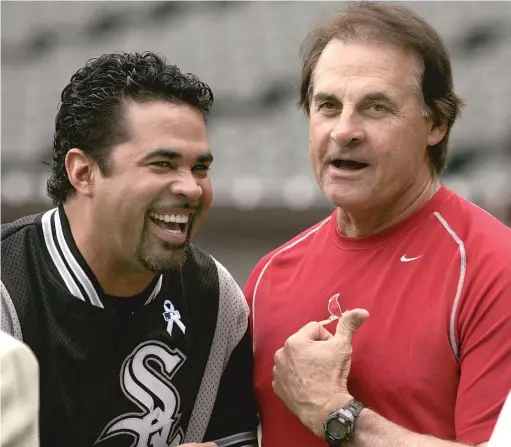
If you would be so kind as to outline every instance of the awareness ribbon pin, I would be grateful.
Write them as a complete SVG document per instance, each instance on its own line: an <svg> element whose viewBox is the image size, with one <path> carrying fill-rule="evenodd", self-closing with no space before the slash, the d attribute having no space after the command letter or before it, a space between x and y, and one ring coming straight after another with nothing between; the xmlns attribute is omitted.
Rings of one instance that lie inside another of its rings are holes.
<svg viewBox="0 0 511 447"><path fill-rule="evenodd" d="M166 330L171 337L174 323L180 328L184 335L186 328L184 324L181 320L181 316L178 310L176 310L170 300L166 300L164 303L164 310L163 317L167 322L167 326Z"/></svg>

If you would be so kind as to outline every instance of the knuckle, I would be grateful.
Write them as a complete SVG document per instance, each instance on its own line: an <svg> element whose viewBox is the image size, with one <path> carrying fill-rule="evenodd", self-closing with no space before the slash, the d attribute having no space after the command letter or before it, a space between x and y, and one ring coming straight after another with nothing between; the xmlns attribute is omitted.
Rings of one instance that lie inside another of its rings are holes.
<svg viewBox="0 0 511 447"><path fill-rule="evenodd" d="M294 336L291 336L285 341L284 345L284 349L288 350L291 349L292 349L294 342Z"/></svg>
<svg viewBox="0 0 511 447"><path fill-rule="evenodd" d="M319 327L323 327L318 323L320 322L313 321L308 323L304 326L304 329L313 329L319 326Z"/></svg>
<svg viewBox="0 0 511 447"><path fill-rule="evenodd" d="M353 347L348 343L343 343L342 346L341 351L346 355L351 356L353 352Z"/></svg>
<svg viewBox="0 0 511 447"><path fill-rule="evenodd" d="M346 323L347 328L350 332L354 332L356 331L358 327L356 323L354 321L350 321Z"/></svg>

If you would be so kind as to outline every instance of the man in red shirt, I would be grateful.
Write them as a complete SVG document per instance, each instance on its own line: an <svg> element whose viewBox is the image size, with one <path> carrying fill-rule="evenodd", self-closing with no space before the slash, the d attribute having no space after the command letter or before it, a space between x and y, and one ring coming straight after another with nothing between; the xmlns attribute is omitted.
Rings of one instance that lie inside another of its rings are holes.
<svg viewBox="0 0 511 447"><path fill-rule="evenodd" d="M309 116L310 152L313 170L323 192L336 209L331 215L266 256L258 263L248 280L245 291L251 307L255 357L255 384L261 416L263 447L345 445L357 447L440 447L487 444L511 384L511 230L482 210L439 184L438 176L445 167L449 133L462 103L453 91L450 61L439 36L428 24L408 10L390 5L360 3L313 31L305 44L300 102ZM323 326L315 322L328 319L330 312L344 316Z"/></svg>

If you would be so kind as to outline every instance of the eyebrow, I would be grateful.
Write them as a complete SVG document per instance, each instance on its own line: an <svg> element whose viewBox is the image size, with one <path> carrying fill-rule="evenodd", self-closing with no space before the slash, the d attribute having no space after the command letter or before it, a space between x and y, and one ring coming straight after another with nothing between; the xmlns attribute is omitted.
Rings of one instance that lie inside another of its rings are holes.
<svg viewBox="0 0 511 447"><path fill-rule="evenodd" d="M170 149L158 149L151 152L144 157L143 160L146 161L156 158L164 158L170 160L178 160L182 158L182 154L178 151ZM196 159L200 163L213 163L213 156L210 152L201 155Z"/></svg>
<svg viewBox="0 0 511 447"><path fill-rule="evenodd" d="M337 97L333 94L320 92L313 95L313 99L312 97L313 102L330 101L339 101Z"/></svg>
<svg viewBox="0 0 511 447"><path fill-rule="evenodd" d="M371 93L364 96L364 100L369 101L378 101L392 103L393 105L394 101L385 93L381 92L374 92L376 93Z"/></svg>
<svg viewBox="0 0 511 447"><path fill-rule="evenodd" d="M378 101L387 102L392 104L396 104L386 93L380 92L367 93L362 99L362 102L367 101ZM333 94L329 93L320 92L313 95L313 102L318 103L316 102L328 101L341 102L337 96Z"/></svg>

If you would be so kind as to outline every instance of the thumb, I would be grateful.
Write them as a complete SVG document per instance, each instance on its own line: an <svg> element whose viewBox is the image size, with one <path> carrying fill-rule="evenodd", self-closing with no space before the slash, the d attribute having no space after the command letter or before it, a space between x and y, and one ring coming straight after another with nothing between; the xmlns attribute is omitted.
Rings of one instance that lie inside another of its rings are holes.
<svg viewBox="0 0 511 447"><path fill-rule="evenodd" d="M342 338L351 343L354 335L359 328L363 323L369 316L369 312L364 309L354 309L344 313L337 324L335 338Z"/></svg>

